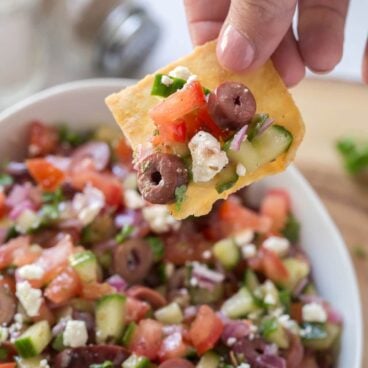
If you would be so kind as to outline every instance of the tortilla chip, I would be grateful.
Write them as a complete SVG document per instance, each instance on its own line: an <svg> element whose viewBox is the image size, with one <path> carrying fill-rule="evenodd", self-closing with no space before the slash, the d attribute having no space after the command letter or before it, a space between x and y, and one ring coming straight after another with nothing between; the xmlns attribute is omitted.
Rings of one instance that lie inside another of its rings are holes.
<svg viewBox="0 0 368 368"><path fill-rule="evenodd" d="M188 188L185 199L178 210L174 205L169 205L170 211L176 219L182 219L191 215L198 216L207 214L218 199L224 199L241 188L265 177L283 171L294 158L297 148L301 142L304 134L304 125L300 114L283 82L270 61L258 70L244 74L235 74L224 69L219 65L216 55L216 42L213 41L195 49L193 53L161 69L155 73L167 74L177 66L186 66L193 74L197 75L202 85L212 90L224 81L235 81L240 82L248 86L254 95L257 103L257 112L269 113L278 125L284 126L293 136L292 144L288 151L272 162L263 165L258 169L240 178L232 188L220 194L215 189L214 179L207 183L191 183ZM148 115L148 111L159 102L158 98L149 94L154 80L154 74L147 76L135 85L129 87L107 97L106 102L126 137L134 149L138 145L150 140L156 128L153 122Z"/></svg>

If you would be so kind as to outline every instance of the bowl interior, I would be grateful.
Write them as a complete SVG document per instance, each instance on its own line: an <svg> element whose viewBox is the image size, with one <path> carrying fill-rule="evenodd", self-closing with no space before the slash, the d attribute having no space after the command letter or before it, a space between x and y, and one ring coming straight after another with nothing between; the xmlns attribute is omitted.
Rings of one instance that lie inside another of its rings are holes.
<svg viewBox="0 0 368 368"><path fill-rule="evenodd" d="M336 227L320 201L309 185L297 170L291 166L285 173L266 178L249 189L257 201L269 187L281 187L287 189L292 198L293 211L302 224L301 243L312 262L314 276L320 293L324 297L344 315L344 326L341 351L339 355L337 368L360 368L362 353L362 323L360 299L354 270L349 256L343 241ZM1 161L11 158L21 157L26 133L25 125L31 120L39 119L51 124L65 123L76 129L82 129L97 125L106 124L114 125L114 120L104 104L104 98L110 93L118 90L132 82L128 80L94 80L67 84L47 90L16 105L0 114L0 153Z"/></svg>

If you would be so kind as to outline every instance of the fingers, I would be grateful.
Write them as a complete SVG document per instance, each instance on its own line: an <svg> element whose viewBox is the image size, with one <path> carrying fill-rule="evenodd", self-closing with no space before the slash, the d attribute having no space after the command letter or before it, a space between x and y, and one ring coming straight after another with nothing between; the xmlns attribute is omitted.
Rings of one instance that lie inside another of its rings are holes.
<svg viewBox="0 0 368 368"><path fill-rule="evenodd" d="M363 57L362 71L362 75L364 83L368 84L368 39L367 41Z"/></svg>
<svg viewBox="0 0 368 368"><path fill-rule="evenodd" d="M188 21L189 30L193 44L195 45L199 45L211 40L217 38L219 34L224 21L227 15L230 5L230 0L184 0L184 3Z"/></svg>
<svg viewBox="0 0 368 368"><path fill-rule="evenodd" d="M305 74L305 67L304 62L301 57L298 44L295 38L292 28L289 28L287 33L275 52L272 57L273 62L276 68L280 74L286 85L289 87L296 85L303 78Z"/></svg>
<svg viewBox="0 0 368 368"><path fill-rule="evenodd" d="M300 0L299 5L299 14L298 31L301 54L307 67L316 72L326 72L332 70L342 57L344 36L345 21L348 8L348 0Z"/></svg>
<svg viewBox="0 0 368 368"><path fill-rule="evenodd" d="M240 72L250 68L255 68L261 65L271 56L286 33L291 23L296 4L296 0L232 0L228 16L222 29L217 47L217 53L219 61L225 68L235 71Z"/></svg>

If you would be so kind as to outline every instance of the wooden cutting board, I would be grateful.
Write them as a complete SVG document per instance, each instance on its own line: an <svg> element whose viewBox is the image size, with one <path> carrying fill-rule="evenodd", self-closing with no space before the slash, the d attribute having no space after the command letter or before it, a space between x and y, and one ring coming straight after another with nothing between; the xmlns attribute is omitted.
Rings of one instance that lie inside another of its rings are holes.
<svg viewBox="0 0 368 368"><path fill-rule="evenodd" d="M335 149L335 143L338 138L347 136L364 137L368 142L368 86L340 82L315 80L305 80L291 92L300 108L306 124L306 136L296 158L296 164L317 192L322 199L341 232L349 249L357 273L363 305L364 331L368 335L368 274L368 174L365 180L354 180L344 171L340 158ZM366 339L364 345L363 367L368 367L368 339Z"/></svg>

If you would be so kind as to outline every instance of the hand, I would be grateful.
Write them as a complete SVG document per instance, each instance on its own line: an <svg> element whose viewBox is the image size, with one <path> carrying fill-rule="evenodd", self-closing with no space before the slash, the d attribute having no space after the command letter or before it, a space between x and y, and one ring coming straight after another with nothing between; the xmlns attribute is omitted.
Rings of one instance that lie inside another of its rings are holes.
<svg viewBox="0 0 368 368"><path fill-rule="evenodd" d="M225 68L239 72L256 68L264 63L268 58L272 57L274 64L287 85L292 86L299 82L304 76L306 67L317 73L324 73L333 69L342 57L345 21L347 13L349 0L211 0L184 0L192 42L197 45L219 37L217 48L217 53L219 61ZM297 30L299 36L297 40L292 29L292 21L297 5L299 9ZM366 70L368 75L368 60Z"/></svg>

